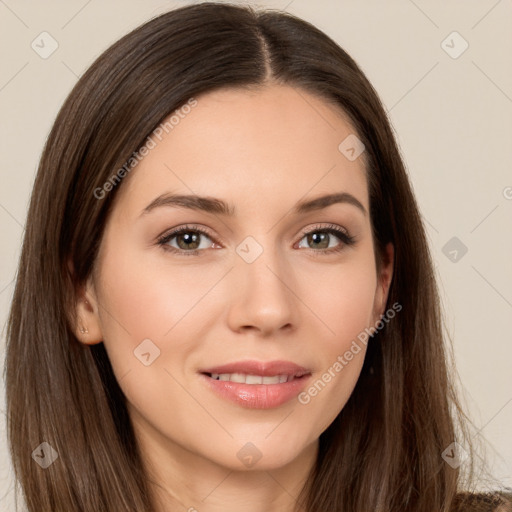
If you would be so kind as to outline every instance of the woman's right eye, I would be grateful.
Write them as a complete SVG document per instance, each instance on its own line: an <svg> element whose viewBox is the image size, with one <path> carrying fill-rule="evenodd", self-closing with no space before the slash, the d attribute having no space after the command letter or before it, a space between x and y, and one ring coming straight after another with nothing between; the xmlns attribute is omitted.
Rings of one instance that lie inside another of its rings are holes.
<svg viewBox="0 0 512 512"><path fill-rule="evenodd" d="M209 233L200 227L189 226L185 226L173 230L165 234L159 238L158 243L160 245L166 250L170 250L177 253L185 255L196 255L202 250L211 248L213 243ZM201 243L201 238L208 238L212 243Z"/></svg>

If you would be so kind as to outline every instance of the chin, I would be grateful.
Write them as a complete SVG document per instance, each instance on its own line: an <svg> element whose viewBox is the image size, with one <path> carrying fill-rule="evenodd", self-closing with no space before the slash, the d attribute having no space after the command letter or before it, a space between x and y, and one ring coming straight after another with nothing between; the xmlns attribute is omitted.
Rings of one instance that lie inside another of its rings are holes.
<svg viewBox="0 0 512 512"><path fill-rule="evenodd" d="M255 436L254 441L241 441L230 443L231 446L226 448L225 452L219 457L215 457L211 458L212 461L229 469L235 471L274 471L293 463L299 458L310 455L309 450L314 449L315 445L305 443L301 444L294 442L283 443L278 439L273 441L265 440L265 434L258 438Z"/></svg>

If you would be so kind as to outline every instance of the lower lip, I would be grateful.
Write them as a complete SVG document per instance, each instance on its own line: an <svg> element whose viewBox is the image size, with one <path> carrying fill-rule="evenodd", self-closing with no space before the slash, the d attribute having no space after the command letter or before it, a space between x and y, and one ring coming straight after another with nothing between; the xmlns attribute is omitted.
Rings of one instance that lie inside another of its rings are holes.
<svg viewBox="0 0 512 512"><path fill-rule="evenodd" d="M297 396L305 386L311 375L305 375L289 382L276 384L249 384L224 381L213 379L207 375L201 374L202 378L209 387L216 393L223 398L231 401L243 407L255 409L268 409L278 407Z"/></svg>

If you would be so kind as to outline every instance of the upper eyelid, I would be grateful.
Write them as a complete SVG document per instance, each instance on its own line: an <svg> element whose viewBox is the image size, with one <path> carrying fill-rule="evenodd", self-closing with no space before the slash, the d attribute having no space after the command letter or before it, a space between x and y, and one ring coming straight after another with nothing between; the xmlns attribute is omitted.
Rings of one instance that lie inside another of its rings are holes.
<svg viewBox="0 0 512 512"><path fill-rule="evenodd" d="M209 229L201 226L187 225L183 225L185 226L180 226L166 231L162 234L157 237L157 240L162 240L168 238L172 238L176 236L182 232L193 231L197 231L204 235L205 235L211 238L220 238L215 235L211 233Z"/></svg>

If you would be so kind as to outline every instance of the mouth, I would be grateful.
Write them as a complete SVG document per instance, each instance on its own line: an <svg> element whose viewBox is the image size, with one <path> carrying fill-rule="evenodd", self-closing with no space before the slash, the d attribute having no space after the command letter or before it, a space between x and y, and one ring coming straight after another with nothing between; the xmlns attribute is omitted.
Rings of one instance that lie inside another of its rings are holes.
<svg viewBox="0 0 512 512"><path fill-rule="evenodd" d="M246 408L261 409L269 409L279 407L298 395L305 386L311 375L311 371L305 368L290 362L277 361L264 363L255 361L247 361L245 362L233 363L200 371L200 375L205 385L219 397Z"/></svg>

